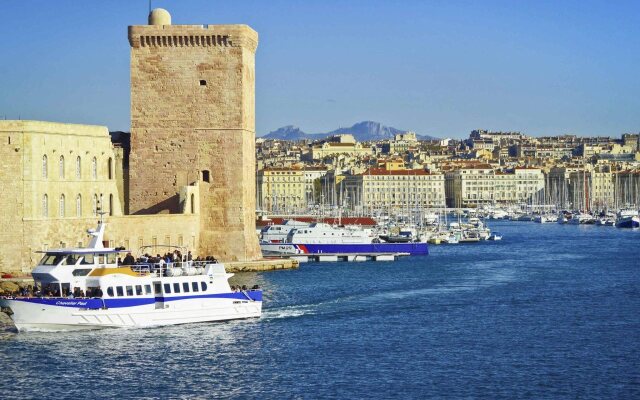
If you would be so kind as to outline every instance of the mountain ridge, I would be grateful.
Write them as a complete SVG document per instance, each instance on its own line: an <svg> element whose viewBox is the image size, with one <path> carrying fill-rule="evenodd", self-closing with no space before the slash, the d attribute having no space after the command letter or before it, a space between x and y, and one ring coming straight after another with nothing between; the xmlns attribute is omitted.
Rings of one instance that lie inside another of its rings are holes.
<svg viewBox="0 0 640 400"><path fill-rule="evenodd" d="M392 139L397 134L404 133L409 131L387 126L375 121L362 121L356 123L350 127L341 127L329 132L323 133L306 133L298 127L293 125L287 125L261 136L263 139L276 139L293 141L308 140L319 140L330 136L342 134L351 134L355 137L357 141L376 141L388 139ZM432 136L415 134L418 140L432 140L439 139Z"/></svg>

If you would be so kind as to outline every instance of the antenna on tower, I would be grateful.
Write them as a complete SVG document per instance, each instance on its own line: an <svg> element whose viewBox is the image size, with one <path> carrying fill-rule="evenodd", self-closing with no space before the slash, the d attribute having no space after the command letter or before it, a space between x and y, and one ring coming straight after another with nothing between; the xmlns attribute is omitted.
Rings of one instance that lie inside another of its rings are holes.
<svg viewBox="0 0 640 400"><path fill-rule="evenodd" d="M148 1L149 13L151 13L152 9L152 0L150 0Z"/></svg>

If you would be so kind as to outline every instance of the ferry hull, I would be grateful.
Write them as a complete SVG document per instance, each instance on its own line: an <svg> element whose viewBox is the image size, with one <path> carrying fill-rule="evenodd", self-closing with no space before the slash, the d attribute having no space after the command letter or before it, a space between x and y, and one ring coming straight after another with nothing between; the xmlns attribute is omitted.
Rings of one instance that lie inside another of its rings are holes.
<svg viewBox="0 0 640 400"><path fill-rule="evenodd" d="M333 254L354 254L377 253L407 253L411 255L428 255L428 248L427 243L380 243L358 244L302 244L284 243L276 244L262 243L261 247L263 254L268 255L310 254L326 253Z"/></svg>
<svg viewBox="0 0 640 400"><path fill-rule="evenodd" d="M107 301L104 309L102 299L48 299L30 298L0 299L0 306L10 308L12 312L11 318L18 331L65 331L123 327L140 328L202 322L207 322L260 317L262 308L261 293L254 291L229 293L226 298L206 298L201 296L188 299L154 298L145 298L137 299L140 304L128 306Z"/></svg>

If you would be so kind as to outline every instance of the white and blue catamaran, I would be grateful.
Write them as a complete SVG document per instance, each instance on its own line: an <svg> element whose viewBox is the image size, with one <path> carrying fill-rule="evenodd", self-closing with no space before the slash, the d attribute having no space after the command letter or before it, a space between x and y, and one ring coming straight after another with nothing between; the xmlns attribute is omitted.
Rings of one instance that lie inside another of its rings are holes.
<svg viewBox="0 0 640 400"><path fill-rule="evenodd" d="M225 271L224 265L210 261L201 262L184 259L170 263L137 263L133 265L122 265L118 263L118 255L128 251L102 247L105 223L101 220L97 228L87 231L91 235L90 244L85 248L47 250L42 259L32 272L37 292L35 296L0 296L0 307L7 309L18 331L39 330L51 331L93 329L111 327L145 327L260 317L262 305L262 293L259 289L233 291L227 280L233 275ZM78 298L69 294L82 293Z"/></svg>

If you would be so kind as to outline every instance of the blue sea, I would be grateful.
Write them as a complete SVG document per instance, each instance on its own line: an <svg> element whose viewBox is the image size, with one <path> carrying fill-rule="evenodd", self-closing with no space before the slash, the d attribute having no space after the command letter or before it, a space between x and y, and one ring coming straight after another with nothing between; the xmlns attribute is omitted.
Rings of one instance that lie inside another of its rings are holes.
<svg viewBox="0 0 640 400"><path fill-rule="evenodd" d="M15 333L5 327L0 334L0 399L52 398L57 399L157 398L378 399L473 398L506 399L523 398L640 399L640 232L606 227L495 221L490 227L504 234L503 242L432 246L430 256L406 258L396 262L329 263L302 264L298 270L236 275L234 283L259 284L266 292L262 319L147 329L109 330L74 333Z"/></svg>

